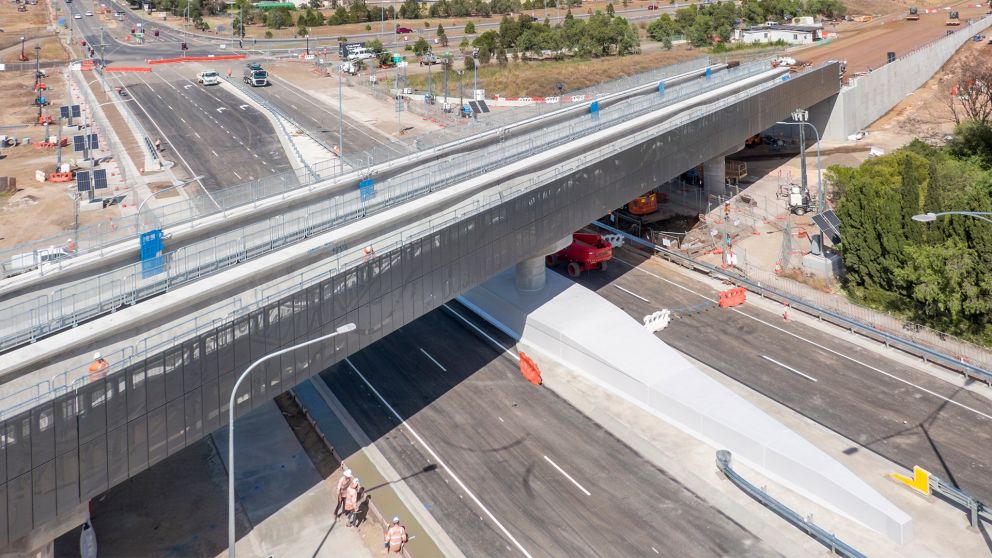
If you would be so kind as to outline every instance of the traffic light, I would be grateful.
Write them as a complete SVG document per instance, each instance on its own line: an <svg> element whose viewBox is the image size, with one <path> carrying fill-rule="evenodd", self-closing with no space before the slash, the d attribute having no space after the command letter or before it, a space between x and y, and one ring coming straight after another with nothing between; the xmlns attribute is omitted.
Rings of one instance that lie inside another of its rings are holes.
<svg viewBox="0 0 992 558"><path fill-rule="evenodd" d="M188 46L186 42L182 42L181 45L181 50L188 50Z"/></svg>
<svg viewBox="0 0 992 558"><path fill-rule="evenodd" d="M157 37L159 36L159 30L156 29L154 32L154 36Z"/></svg>

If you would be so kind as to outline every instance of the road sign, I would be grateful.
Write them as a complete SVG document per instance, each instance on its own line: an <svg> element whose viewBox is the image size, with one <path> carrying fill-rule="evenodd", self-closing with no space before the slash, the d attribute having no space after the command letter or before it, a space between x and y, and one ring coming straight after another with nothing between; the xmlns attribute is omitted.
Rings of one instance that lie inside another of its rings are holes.
<svg viewBox="0 0 992 558"><path fill-rule="evenodd" d="M598 101L593 101L590 106L590 113L593 114L597 114L599 111L599 105Z"/></svg>
<svg viewBox="0 0 992 558"><path fill-rule="evenodd" d="M375 197L374 180L370 178L367 178L359 182L360 197L361 201L365 202Z"/></svg>
<svg viewBox="0 0 992 558"><path fill-rule="evenodd" d="M142 269L142 277L147 278L164 272L164 258L162 254L163 249L162 232L159 228L141 234L140 239L140 250Z"/></svg>
<svg viewBox="0 0 992 558"><path fill-rule="evenodd" d="M393 62L394 64L398 64L402 62L403 61L403 57L398 55L394 55L393 58Z"/></svg>

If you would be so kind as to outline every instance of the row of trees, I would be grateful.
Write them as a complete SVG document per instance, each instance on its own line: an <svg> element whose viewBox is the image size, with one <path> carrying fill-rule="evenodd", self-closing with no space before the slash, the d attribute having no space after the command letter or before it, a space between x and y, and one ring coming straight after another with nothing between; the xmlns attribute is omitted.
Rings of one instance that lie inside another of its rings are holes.
<svg viewBox="0 0 992 558"><path fill-rule="evenodd" d="M828 18L840 17L846 13L846 7L838 0L810 0L803 2L796 0L743 0L740 5L730 2L719 2L700 6L692 5L677 10L674 17L666 13L649 25L646 31L651 38L664 44L666 48L671 48L673 38L678 35L684 36L694 47L700 47L729 42L735 26L745 24L752 25L772 21L782 22L798 16L816 16Z"/></svg>
<svg viewBox="0 0 992 558"><path fill-rule="evenodd" d="M913 215L929 212L954 211L992 211L992 125L969 119L958 126L952 141L944 148L931 147L918 140L897 152L865 162L858 168L831 167L829 175L839 197L838 211L843 227L842 253L846 269L847 288L852 295L870 305L900 312L919 322L942 330L988 342L992 341L992 224L968 217L943 218L929 224L912 221Z"/></svg>

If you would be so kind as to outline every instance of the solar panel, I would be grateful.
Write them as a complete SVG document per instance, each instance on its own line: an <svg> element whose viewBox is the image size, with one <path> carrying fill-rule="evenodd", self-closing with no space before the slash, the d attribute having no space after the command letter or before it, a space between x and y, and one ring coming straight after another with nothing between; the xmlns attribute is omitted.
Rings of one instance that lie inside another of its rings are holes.
<svg viewBox="0 0 992 558"><path fill-rule="evenodd" d="M79 152L84 150L84 136L73 136L73 148L74 152Z"/></svg>
<svg viewBox="0 0 992 558"><path fill-rule="evenodd" d="M107 171L103 169L93 171L93 177L94 189L104 189L108 187L107 175Z"/></svg>
<svg viewBox="0 0 992 558"><path fill-rule="evenodd" d="M77 118L81 117L81 112L80 105L72 105L71 108L72 117Z"/></svg>
<svg viewBox="0 0 992 558"><path fill-rule="evenodd" d="M97 134L89 134L89 148L92 149L98 149L99 147L99 143Z"/></svg>
<svg viewBox="0 0 992 558"><path fill-rule="evenodd" d="M70 118L71 112L71 110L69 106L60 106L59 109L61 118Z"/></svg>
<svg viewBox="0 0 992 558"><path fill-rule="evenodd" d="M478 104L480 108L483 113L487 113L491 112L490 109L487 104L484 100L479 100Z"/></svg>
<svg viewBox="0 0 992 558"><path fill-rule="evenodd" d="M91 190L90 176L90 172L76 172L77 190L79 192L87 192Z"/></svg>
<svg viewBox="0 0 992 558"><path fill-rule="evenodd" d="M837 244L841 242L841 223L834 210L828 209L822 213L814 215L812 219L822 232L825 235L829 238L832 244Z"/></svg>
<svg viewBox="0 0 992 558"><path fill-rule="evenodd" d="M481 112L480 108L477 102L473 100L469 100L468 103L472 111L473 112L477 114Z"/></svg>

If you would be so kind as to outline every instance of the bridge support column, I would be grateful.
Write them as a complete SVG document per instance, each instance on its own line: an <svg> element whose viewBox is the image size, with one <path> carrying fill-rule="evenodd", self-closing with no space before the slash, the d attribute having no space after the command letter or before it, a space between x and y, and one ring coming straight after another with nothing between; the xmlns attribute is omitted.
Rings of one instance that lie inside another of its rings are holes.
<svg viewBox="0 0 992 558"><path fill-rule="evenodd" d="M568 246L571 242L571 234L569 236L558 241L536 255L526 259L516 264L515 271L515 283L518 290L524 292L533 292L542 290L545 286L546 272L545 257L558 251Z"/></svg>
<svg viewBox="0 0 992 558"><path fill-rule="evenodd" d="M726 194L726 163L725 156L721 155L703 163L703 174L704 194L708 197L711 195L718 195L722 196Z"/></svg>

